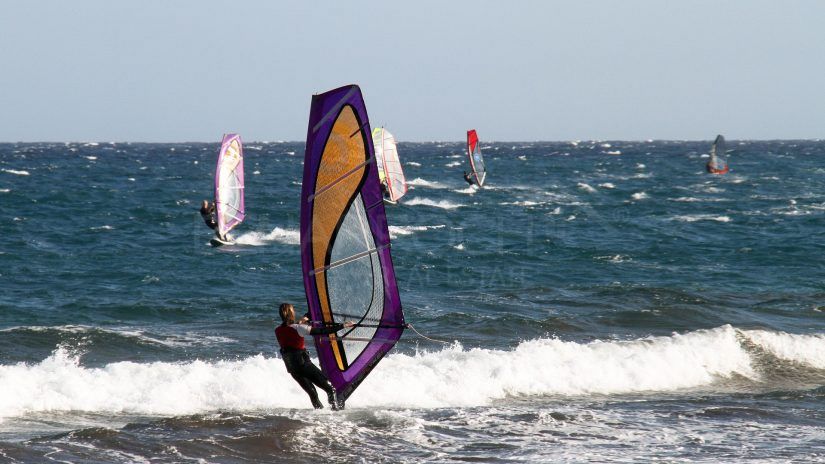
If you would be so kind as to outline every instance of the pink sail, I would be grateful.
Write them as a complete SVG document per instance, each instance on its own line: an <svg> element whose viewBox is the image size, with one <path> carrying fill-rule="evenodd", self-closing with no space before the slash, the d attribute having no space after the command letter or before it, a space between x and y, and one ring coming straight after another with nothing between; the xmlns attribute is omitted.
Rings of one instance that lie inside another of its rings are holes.
<svg viewBox="0 0 825 464"><path fill-rule="evenodd" d="M224 237L230 230L242 222L245 216L244 190L243 153L241 138L236 134L228 134L224 136L218 158L215 179L215 202L219 237Z"/></svg>

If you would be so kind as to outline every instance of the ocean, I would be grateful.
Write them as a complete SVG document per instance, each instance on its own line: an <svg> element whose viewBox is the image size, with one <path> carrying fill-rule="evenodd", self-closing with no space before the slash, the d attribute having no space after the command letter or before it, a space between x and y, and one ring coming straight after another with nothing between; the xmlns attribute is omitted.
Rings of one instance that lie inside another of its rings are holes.
<svg viewBox="0 0 825 464"><path fill-rule="evenodd" d="M395 269L409 331L348 400L346 411L314 410L279 358L273 333L281 301L306 307L300 270L299 209L304 143L252 142L245 144L247 220L234 231L238 244L214 249L197 210L201 199L212 198L217 143L0 143L0 462L145 463L352 462L825 462L825 141L728 141L730 174L715 177L704 172L711 141L483 142L489 174L483 190L470 189L461 176L468 166L463 142L400 143L398 148L410 189L399 205L387 207Z"/></svg>

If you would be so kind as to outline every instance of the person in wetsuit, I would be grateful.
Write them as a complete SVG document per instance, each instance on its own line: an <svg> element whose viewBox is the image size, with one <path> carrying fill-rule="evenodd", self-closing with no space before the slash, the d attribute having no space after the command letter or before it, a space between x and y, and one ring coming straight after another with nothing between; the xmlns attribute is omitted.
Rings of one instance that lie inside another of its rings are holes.
<svg viewBox="0 0 825 464"><path fill-rule="evenodd" d="M468 184L473 185L475 184L474 180L471 177L465 170L464 172L464 179Z"/></svg>
<svg viewBox="0 0 825 464"><path fill-rule="evenodd" d="M344 328L353 327L353 322L335 323L325 327L311 327L307 314L296 322L293 304L284 303L279 306L279 312L282 322L274 331L280 347L280 352L287 370L309 396L314 408L322 409L315 386L324 390L327 394L329 404L334 410L343 409L344 405L342 401L337 398L335 390L321 370L313 364L305 348L304 336L334 333Z"/></svg>
<svg viewBox="0 0 825 464"><path fill-rule="evenodd" d="M201 205L200 212L201 216L207 226L212 229L216 231L218 225L215 216L215 205L206 200L203 200Z"/></svg>
<svg viewBox="0 0 825 464"><path fill-rule="evenodd" d="M216 211L215 204L203 199L200 210L202 218L207 226L215 231L215 234L217 238L225 242L232 242L233 237L228 233L223 236L219 235L218 224L216 218Z"/></svg>

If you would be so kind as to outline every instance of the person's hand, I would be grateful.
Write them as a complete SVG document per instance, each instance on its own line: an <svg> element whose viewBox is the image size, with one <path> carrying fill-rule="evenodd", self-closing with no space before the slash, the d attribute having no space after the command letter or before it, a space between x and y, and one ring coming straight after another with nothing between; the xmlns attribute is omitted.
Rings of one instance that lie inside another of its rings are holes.
<svg viewBox="0 0 825 464"><path fill-rule="evenodd" d="M350 328L356 325L351 321L346 321L343 323L343 327L346 328Z"/></svg>

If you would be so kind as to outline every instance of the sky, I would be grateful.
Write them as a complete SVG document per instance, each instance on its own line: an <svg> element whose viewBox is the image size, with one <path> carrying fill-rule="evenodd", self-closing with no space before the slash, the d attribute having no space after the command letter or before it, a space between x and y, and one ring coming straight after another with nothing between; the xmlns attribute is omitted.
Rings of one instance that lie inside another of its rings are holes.
<svg viewBox="0 0 825 464"><path fill-rule="evenodd" d="M706 1L617 0L525 1L416 0L412 1L134 0L0 0L0 142L66 141L217 142L225 132L239 132L245 141L305 141L311 95L351 83L361 86L372 126L385 126L401 141L460 141L471 127L486 141L640 140L651 139L712 140L718 132L730 139L807 139L825 137L825 1L710 0Z"/></svg>

